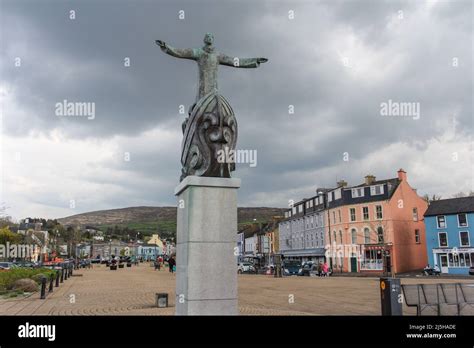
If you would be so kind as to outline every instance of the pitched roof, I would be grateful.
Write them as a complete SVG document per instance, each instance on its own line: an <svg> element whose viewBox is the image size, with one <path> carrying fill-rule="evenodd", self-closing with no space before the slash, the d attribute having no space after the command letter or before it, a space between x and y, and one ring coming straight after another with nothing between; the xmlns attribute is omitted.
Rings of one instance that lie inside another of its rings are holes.
<svg viewBox="0 0 474 348"><path fill-rule="evenodd" d="M334 208L340 206L356 204L380 201L390 199L396 190L400 183L400 180L397 178L388 179L375 181L370 184L366 184L364 183L356 186L344 187L342 189L342 194L341 199L333 200L330 202L328 202L328 208ZM375 185L384 185L384 193L379 195L371 195L370 187ZM361 197L352 197L351 190L354 188L364 188L364 195Z"/></svg>
<svg viewBox="0 0 474 348"><path fill-rule="evenodd" d="M446 214L450 214L465 213L474 212L474 196L469 196L471 197L466 197L447 199L435 201L432 201L424 215L425 216L430 216Z"/></svg>

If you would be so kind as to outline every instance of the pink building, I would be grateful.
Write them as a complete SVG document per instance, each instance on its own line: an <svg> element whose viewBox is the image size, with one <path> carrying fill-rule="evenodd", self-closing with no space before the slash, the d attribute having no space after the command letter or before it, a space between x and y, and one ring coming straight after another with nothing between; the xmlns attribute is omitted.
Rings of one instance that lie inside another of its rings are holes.
<svg viewBox="0 0 474 348"><path fill-rule="evenodd" d="M338 187L327 192L326 241L331 246L326 248L328 259L334 271L351 272L369 272L380 273L384 271L398 273L421 269L427 264L427 256L423 216L427 208L427 204L408 183L406 172L400 168L397 178L378 180L372 175L366 175L364 183L356 186L348 187L346 182L342 181L338 182Z"/></svg>

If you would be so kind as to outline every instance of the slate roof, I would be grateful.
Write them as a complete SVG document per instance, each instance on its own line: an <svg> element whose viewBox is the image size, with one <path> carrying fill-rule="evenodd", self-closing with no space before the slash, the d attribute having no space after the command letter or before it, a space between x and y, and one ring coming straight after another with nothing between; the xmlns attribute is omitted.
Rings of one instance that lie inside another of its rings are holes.
<svg viewBox="0 0 474 348"><path fill-rule="evenodd" d="M335 200L328 202L328 208L334 208L339 206L356 204L380 201L390 199L397 188L400 182L399 178L388 179L375 181L368 185L364 183L356 186L351 186L343 189L341 199ZM384 185L384 193L379 195L370 195L370 187L375 185ZM351 188L364 188L364 196L360 197L352 198Z"/></svg>
<svg viewBox="0 0 474 348"><path fill-rule="evenodd" d="M450 214L466 213L470 213L474 212L474 196L466 197L447 199L435 201L432 201L424 215L425 216L445 215Z"/></svg>

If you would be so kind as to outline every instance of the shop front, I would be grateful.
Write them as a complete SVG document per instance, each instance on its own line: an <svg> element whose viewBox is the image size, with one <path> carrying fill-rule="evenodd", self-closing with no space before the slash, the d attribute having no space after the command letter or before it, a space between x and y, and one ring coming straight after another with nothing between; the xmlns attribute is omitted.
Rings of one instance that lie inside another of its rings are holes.
<svg viewBox="0 0 474 348"><path fill-rule="evenodd" d="M325 248L317 248L315 249L292 250L290 251L283 251L282 254L285 260L296 260L301 262L301 263L309 261L313 261L314 263L325 262Z"/></svg>
<svg viewBox="0 0 474 348"><path fill-rule="evenodd" d="M365 271L384 272L391 273L391 246L376 244L378 245L363 245L361 252L360 271L364 272Z"/></svg>
<svg viewBox="0 0 474 348"><path fill-rule="evenodd" d="M437 265L441 271L441 273L450 274L469 275L469 269L474 263L474 248L438 248L433 250L433 255L434 265Z"/></svg>

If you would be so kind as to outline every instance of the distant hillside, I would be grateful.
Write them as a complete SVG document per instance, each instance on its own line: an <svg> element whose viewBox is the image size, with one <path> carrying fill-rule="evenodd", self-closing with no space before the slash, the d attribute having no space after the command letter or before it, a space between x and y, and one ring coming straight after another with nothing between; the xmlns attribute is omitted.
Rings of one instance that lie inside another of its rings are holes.
<svg viewBox="0 0 474 348"><path fill-rule="evenodd" d="M60 223L66 226L93 226L103 230L116 225L120 227L127 227L148 235L154 232L158 232L175 235L176 231L176 221L177 207L144 207L134 207L97 211L84 213L57 219ZM269 221L273 216L279 216L283 215L284 209L279 208L257 207L242 207L238 209L238 222L240 226L253 222L255 218L259 222Z"/></svg>

